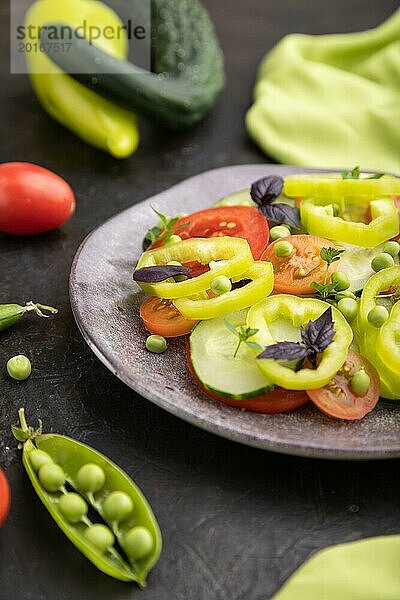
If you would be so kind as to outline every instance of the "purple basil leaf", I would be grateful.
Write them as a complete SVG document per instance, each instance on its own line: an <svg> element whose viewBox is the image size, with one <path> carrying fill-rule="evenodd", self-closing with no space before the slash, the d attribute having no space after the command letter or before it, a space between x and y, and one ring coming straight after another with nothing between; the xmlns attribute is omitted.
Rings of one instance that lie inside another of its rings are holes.
<svg viewBox="0 0 400 600"><path fill-rule="evenodd" d="M133 279L138 282L143 283L156 283L161 282L171 277L181 275L185 275L190 277L190 269L186 267L182 266L174 265L164 265L160 266L154 266L141 268L136 270L133 274Z"/></svg>
<svg viewBox="0 0 400 600"><path fill-rule="evenodd" d="M279 196L283 190L284 182L283 177L275 175L270 175L258 180L252 184L250 194L254 202L260 207L271 202Z"/></svg>
<svg viewBox="0 0 400 600"><path fill-rule="evenodd" d="M295 207L290 206L282 203L277 203L273 204L265 204L259 207L260 212L269 220L273 221L277 223L283 223L292 227L295 229L300 229L301 227L299 210Z"/></svg>
<svg viewBox="0 0 400 600"><path fill-rule="evenodd" d="M335 334L334 327L334 323L332 317L332 310L330 306L319 318L314 321L310 321L301 331L302 340L306 347L316 353L321 352L328 347L333 340Z"/></svg>
<svg viewBox="0 0 400 600"><path fill-rule="evenodd" d="M257 359L270 358L277 360L291 360L302 359L306 358L307 354L307 348L300 343L296 342L291 342L283 341L266 347L257 357Z"/></svg>

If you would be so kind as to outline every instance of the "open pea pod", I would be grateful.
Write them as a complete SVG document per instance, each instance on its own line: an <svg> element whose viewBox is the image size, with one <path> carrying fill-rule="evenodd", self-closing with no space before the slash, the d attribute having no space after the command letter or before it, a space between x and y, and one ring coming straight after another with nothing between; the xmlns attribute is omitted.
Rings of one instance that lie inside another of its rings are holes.
<svg viewBox="0 0 400 600"><path fill-rule="evenodd" d="M146 577L159 558L162 546L162 538L156 519L148 502L142 493L129 476L108 458L91 447L60 434L41 434L41 427L36 432L26 424L23 408L20 413L21 428L13 428L13 433L18 440L23 442L23 464L37 494L59 527L81 553L85 556L102 572L121 581L135 581L143 588L146 584ZM65 498L70 497L83 506L90 505L96 512L103 524L95 524L87 517L87 510L83 510L81 514L71 516L70 510L66 512L62 505ZM116 515L120 507L112 507L110 502L106 505L106 499L116 492L126 500L128 507L124 514ZM105 532L112 541L104 548L97 538L100 527L102 536ZM96 535L87 536L88 529L92 529ZM110 505L115 516L110 519ZM145 546L143 550L143 531L145 535ZM128 536L133 531L128 544ZM135 537L133 545L131 537Z"/></svg>

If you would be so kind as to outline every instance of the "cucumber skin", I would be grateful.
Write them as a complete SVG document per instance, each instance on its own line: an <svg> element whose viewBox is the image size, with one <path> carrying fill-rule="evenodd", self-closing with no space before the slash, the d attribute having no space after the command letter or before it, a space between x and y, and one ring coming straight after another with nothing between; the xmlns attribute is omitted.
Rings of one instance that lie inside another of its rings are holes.
<svg viewBox="0 0 400 600"><path fill-rule="evenodd" d="M152 0L152 31L153 73L148 73L129 62L112 57L84 39L75 38L68 53L55 53L47 31L42 32L42 41L48 49L48 56L58 66L88 88L112 100L133 111L138 112L160 124L173 128L188 127L200 120L213 106L225 83L223 55L215 35L213 26L206 11L197 0ZM185 59L180 58L173 49L177 44L185 53ZM48 23L49 26L58 30L68 25L59 23ZM112 8L117 8L119 4L114 1L109 2ZM158 78L159 73L167 74L168 78ZM86 73L75 73L84 69ZM177 39L173 40L175 33Z"/></svg>

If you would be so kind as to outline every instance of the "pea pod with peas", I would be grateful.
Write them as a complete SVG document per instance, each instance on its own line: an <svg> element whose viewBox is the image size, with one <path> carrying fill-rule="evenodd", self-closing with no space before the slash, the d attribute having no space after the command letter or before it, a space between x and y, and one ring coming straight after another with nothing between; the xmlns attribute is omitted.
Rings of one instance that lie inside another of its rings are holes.
<svg viewBox="0 0 400 600"><path fill-rule="evenodd" d="M162 538L155 516L143 494L126 473L106 457L89 446L59 434L42 434L40 421L36 431L26 423L24 409L19 409L20 427L12 427L13 434L23 445L23 464L37 494L57 524L74 545L102 572L121 581L135 581L143 588L146 584L146 577L159 558L162 545ZM96 515L94 523L92 513Z"/></svg>

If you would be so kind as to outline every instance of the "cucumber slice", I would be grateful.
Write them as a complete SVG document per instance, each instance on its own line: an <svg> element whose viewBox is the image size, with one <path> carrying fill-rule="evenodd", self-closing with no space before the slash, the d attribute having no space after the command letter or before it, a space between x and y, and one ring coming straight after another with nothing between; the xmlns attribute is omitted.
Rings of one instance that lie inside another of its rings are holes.
<svg viewBox="0 0 400 600"><path fill-rule="evenodd" d="M194 371L204 387L222 396L233 399L241 400L262 395L272 390L274 386L259 370L255 357L256 353L249 348L243 342L235 358L233 356L239 339L227 328L224 322L224 318L216 318L202 321L193 330L190 337L190 355ZM230 314L225 317L227 321L237 328L246 324L247 309Z"/></svg>
<svg viewBox="0 0 400 600"><path fill-rule="evenodd" d="M349 290L354 292L357 291L362 290L368 280L374 273L371 267L371 262L374 257L383 251L384 244L381 244L373 248L368 248L347 244L340 242L335 242L338 246L345 249L345 251L341 256L339 264L339 270L346 273L350 281L350 286ZM395 257L395 263L399 265L399 257Z"/></svg>
<svg viewBox="0 0 400 600"><path fill-rule="evenodd" d="M256 206L251 198L249 189L245 189L240 191L235 192L223 198L218 201L213 205L214 207L227 206Z"/></svg>

